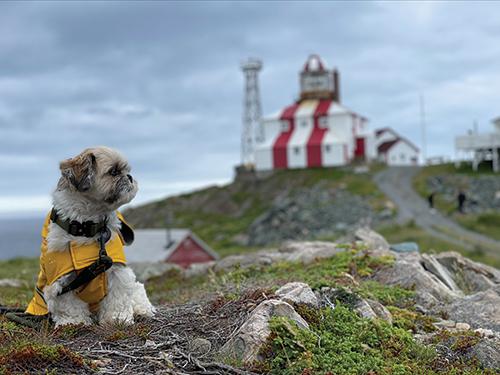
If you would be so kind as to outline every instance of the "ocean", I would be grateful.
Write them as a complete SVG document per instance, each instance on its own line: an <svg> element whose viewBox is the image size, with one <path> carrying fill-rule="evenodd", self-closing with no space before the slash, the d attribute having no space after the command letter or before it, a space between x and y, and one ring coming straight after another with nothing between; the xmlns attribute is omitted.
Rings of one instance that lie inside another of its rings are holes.
<svg viewBox="0 0 500 375"><path fill-rule="evenodd" d="M17 257L38 257L40 253L41 231L44 219L44 217L38 218L14 218L10 219L6 218L0 218L0 260L10 259Z"/></svg>

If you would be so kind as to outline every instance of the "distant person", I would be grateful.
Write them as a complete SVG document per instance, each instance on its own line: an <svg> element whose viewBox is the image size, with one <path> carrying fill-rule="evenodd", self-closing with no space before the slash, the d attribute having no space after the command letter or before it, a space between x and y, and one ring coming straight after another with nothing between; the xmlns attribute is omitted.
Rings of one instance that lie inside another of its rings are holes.
<svg viewBox="0 0 500 375"><path fill-rule="evenodd" d="M429 208L432 209L434 208L434 200L435 192L433 192L429 194L427 200L428 198Z"/></svg>
<svg viewBox="0 0 500 375"><path fill-rule="evenodd" d="M427 198L429 206L431 213L435 213L434 202L435 192L431 192L428 196Z"/></svg>
<svg viewBox="0 0 500 375"><path fill-rule="evenodd" d="M460 190L457 196L458 208L458 210L460 213L464 213L464 205L466 200L466 196L464 192L461 190Z"/></svg>

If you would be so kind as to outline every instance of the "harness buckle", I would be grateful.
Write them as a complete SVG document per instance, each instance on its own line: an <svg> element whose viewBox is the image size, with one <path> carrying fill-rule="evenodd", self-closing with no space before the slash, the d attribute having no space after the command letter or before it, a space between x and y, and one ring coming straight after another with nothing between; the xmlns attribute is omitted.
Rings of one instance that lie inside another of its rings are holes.
<svg viewBox="0 0 500 375"><path fill-rule="evenodd" d="M97 233L98 225L98 224L92 221L86 221L82 223L82 230L83 234L87 237L93 237Z"/></svg>
<svg viewBox="0 0 500 375"><path fill-rule="evenodd" d="M81 235L83 231L82 230L80 223L76 221L72 221L69 223L68 232L68 233L74 236L76 236Z"/></svg>

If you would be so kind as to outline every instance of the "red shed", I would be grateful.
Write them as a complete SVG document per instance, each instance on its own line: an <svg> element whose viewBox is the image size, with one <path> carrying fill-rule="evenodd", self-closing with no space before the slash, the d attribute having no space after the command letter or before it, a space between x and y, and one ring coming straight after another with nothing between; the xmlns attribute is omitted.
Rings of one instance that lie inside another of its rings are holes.
<svg viewBox="0 0 500 375"><path fill-rule="evenodd" d="M201 263L216 260L219 258L218 254L212 249L194 233L187 229L170 229L167 233L167 229L139 229L135 231L135 238L134 243L130 246L125 248L126 256L128 262L164 262L173 263L185 268L189 267L192 263Z"/></svg>

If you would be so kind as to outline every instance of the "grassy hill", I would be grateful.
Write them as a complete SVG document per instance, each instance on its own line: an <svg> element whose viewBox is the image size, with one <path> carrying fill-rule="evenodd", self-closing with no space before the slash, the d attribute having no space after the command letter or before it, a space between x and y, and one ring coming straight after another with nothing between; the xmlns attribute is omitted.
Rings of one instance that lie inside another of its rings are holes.
<svg viewBox="0 0 500 375"><path fill-rule="evenodd" d="M160 228L165 226L168 213L172 214L174 221L173 226L190 228L194 231L205 241L222 255L252 250L248 246L242 245L241 236L246 234L247 229L254 220L268 210L277 197L289 197L300 190L316 186L321 183L322 189L339 189L362 197L374 211L379 211L385 208L386 199L373 182L371 177L378 167L374 167L372 172L357 174L350 168L312 169L279 171L265 178L251 181L239 179L225 186L215 186L178 196L168 198L127 210L124 214L131 224L138 228Z"/></svg>

